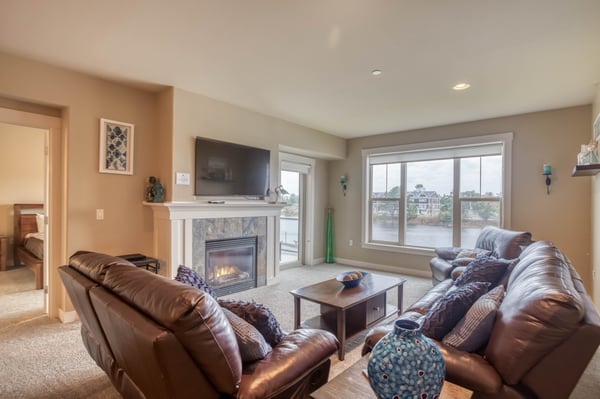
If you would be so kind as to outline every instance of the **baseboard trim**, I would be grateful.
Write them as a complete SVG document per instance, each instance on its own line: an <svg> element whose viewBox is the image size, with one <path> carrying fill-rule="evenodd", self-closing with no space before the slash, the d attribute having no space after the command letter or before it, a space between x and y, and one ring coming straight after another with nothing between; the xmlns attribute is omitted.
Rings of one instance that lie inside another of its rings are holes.
<svg viewBox="0 0 600 399"><path fill-rule="evenodd" d="M394 273L410 275L411 276L427 278L431 278L432 276L430 271L420 270L396 266L387 265L379 264L375 264L371 262L366 262L342 258L337 258L335 263L341 264L368 269L376 270Z"/></svg>
<svg viewBox="0 0 600 399"><path fill-rule="evenodd" d="M63 323L70 323L79 320L77 313L75 311L71 311L65 312L63 309L59 308L59 320Z"/></svg>

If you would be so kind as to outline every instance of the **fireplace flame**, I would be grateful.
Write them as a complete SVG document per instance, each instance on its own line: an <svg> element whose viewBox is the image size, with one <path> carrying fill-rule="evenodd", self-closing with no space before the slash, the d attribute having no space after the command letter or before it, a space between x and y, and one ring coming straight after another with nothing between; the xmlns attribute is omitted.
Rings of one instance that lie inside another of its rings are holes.
<svg viewBox="0 0 600 399"><path fill-rule="evenodd" d="M216 277L219 278L232 274L239 274L239 270L234 266L231 266L227 265L225 266L221 266L217 269L216 273Z"/></svg>
<svg viewBox="0 0 600 399"><path fill-rule="evenodd" d="M216 286L229 283L233 281L242 280L250 278L250 275L246 272L241 271L240 269L235 266L231 265L225 265L217 267L214 273L214 278L210 278L210 282Z"/></svg>

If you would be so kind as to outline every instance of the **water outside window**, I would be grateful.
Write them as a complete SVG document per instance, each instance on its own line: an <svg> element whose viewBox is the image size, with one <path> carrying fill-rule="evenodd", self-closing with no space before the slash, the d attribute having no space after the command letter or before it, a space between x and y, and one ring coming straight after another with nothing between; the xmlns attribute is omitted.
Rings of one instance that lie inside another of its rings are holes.
<svg viewBox="0 0 600 399"><path fill-rule="evenodd" d="M289 194L283 196L283 200L288 204L283 208L280 219L280 242L281 246L280 263L286 263L296 262L300 260L299 254L301 231L300 217L301 213L300 200L300 189L301 173L281 170L281 184Z"/></svg>
<svg viewBox="0 0 600 399"><path fill-rule="evenodd" d="M459 223L460 233L460 247L473 247L481 229L487 225L499 226L501 215L502 183L502 156L479 156L459 159L459 206L460 220L454 222L454 181L455 159L448 159L406 162L406 188L402 187L401 163L372 164L371 169L371 236L373 241L396 243L417 247L445 247L454 245L455 223Z"/></svg>

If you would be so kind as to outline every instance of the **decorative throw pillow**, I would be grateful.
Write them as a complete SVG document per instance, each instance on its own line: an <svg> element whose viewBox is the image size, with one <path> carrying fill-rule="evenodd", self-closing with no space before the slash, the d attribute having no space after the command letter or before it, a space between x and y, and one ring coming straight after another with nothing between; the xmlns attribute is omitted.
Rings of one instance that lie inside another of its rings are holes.
<svg viewBox="0 0 600 399"><path fill-rule="evenodd" d="M272 312L261 304L254 302L227 300L220 299L218 302L222 307L231 311L255 327L263 336L268 343L272 346L276 346L286 334L282 330L280 326Z"/></svg>
<svg viewBox="0 0 600 399"><path fill-rule="evenodd" d="M236 336L236 337L240 351L242 362L250 362L264 358L273 349L265 340L258 330L250 324L227 309L222 309L226 316Z"/></svg>
<svg viewBox="0 0 600 399"><path fill-rule="evenodd" d="M200 289L209 294L214 298L217 299L217 295L198 273L188 267L184 265L180 265L177 270L177 273L175 277L175 280Z"/></svg>
<svg viewBox="0 0 600 399"><path fill-rule="evenodd" d="M456 257L451 263L453 267L467 266L474 259L479 256L486 256L490 255L491 251L476 248L474 249L463 249L458 253Z"/></svg>
<svg viewBox="0 0 600 399"><path fill-rule="evenodd" d="M458 349L469 352L475 352L486 344L488 340L494 324L497 311L504 296L505 288L501 285L478 298L465 315L450 332L443 338L443 342Z"/></svg>
<svg viewBox="0 0 600 399"><path fill-rule="evenodd" d="M478 298L486 292L490 284L486 282L474 282L459 286L454 289L449 291L432 306L423 319L422 329L422 333L428 337L438 340L442 340L445 335L450 332L471 306Z"/></svg>
<svg viewBox="0 0 600 399"><path fill-rule="evenodd" d="M489 282L493 287L504 274L509 264L511 264L512 260L500 259L489 256L479 256L472 260L461 275L456 278L455 285L459 286L467 283L479 281L482 282Z"/></svg>

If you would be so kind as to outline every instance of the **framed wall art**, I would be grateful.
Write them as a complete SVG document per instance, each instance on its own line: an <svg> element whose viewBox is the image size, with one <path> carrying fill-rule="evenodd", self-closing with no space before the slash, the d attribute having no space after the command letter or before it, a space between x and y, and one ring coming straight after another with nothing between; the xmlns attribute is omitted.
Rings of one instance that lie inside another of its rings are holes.
<svg viewBox="0 0 600 399"><path fill-rule="evenodd" d="M129 123L122 122L101 118L100 121L100 146L99 169L100 173L111 173L118 174L133 175L134 135L134 125Z"/></svg>

